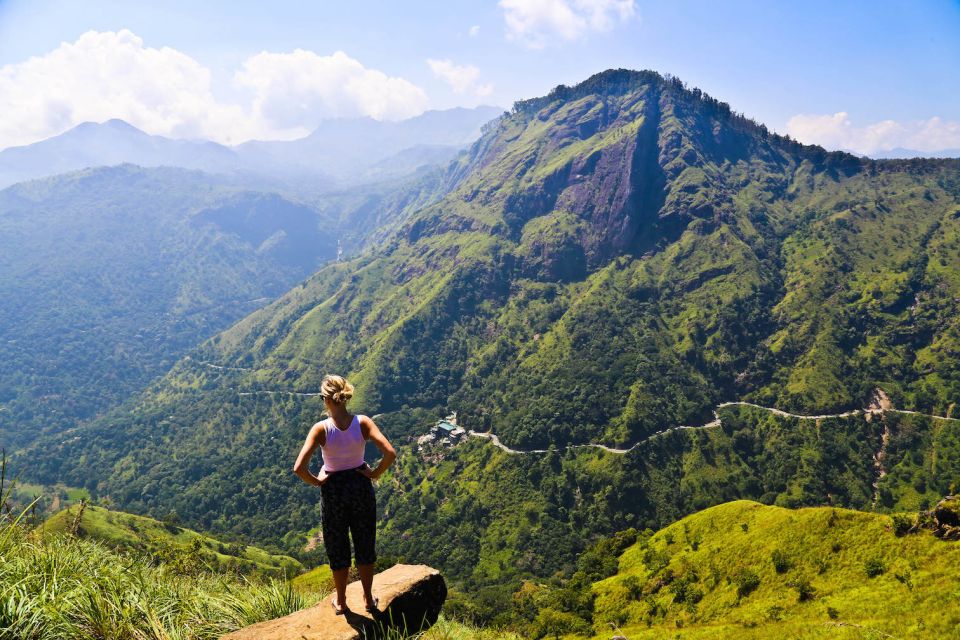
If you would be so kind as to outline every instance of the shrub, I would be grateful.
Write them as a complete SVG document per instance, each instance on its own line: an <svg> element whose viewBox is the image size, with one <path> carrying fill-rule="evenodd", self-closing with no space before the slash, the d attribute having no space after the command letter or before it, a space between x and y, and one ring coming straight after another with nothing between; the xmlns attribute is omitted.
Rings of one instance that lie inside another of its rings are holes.
<svg viewBox="0 0 960 640"><path fill-rule="evenodd" d="M759 587L760 581L758 574L750 568L743 568L738 572L734 578L734 584L736 585L738 597L742 598L747 596Z"/></svg>
<svg viewBox="0 0 960 640"><path fill-rule="evenodd" d="M776 549L771 553L771 558L775 571L779 574L783 574L790 570L792 564L787 555L782 550Z"/></svg>
<svg viewBox="0 0 960 640"><path fill-rule="evenodd" d="M911 577L911 574L908 570L902 573L898 572L893 575L900 583L905 585L909 590L913 590L913 585Z"/></svg>
<svg viewBox="0 0 960 640"><path fill-rule="evenodd" d="M866 561L864 565L864 570L867 576L872 578L880 575L884 573L886 569L886 566L881 558L871 558Z"/></svg>
<svg viewBox="0 0 960 640"><path fill-rule="evenodd" d="M899 537L909 533L914 524L913 518L907 514L898 513L892 515L892 522L894 534Z"/></svg>
<svg viewBox="0 0 960 640"><path fill-rule="evenodd" d="M623 586L627 591L628 595L631 600L639 600L643 593L643 586L641 585L638 577L634 575L628 575L623 581Z"/></svg>
<svg viewBox="0 0 960 640"><path fill-rule="evenodd" d="M703 596L703 592L696 586L694 581L691 576L684 576L684 578L677 580L670 586L674 594L674 602L684 604L693 605L699 602Z"/></svg>
<svg viewBox="0 0 960 640"><path fill-rule="evenodd" d="M826 611L828 616L831 620L836 620L839 616L839 611L835 608L831 606L828 606Z"/></svg>
<svg viewBox="0 0 960 640"><path fill-rule="evenodd" d="M790 586L796 590L798 595L798 602L803 602L811 600L816 596L816 590L812 585L810 580L804 577L803 578L799 578L790 583Z"/></svg>

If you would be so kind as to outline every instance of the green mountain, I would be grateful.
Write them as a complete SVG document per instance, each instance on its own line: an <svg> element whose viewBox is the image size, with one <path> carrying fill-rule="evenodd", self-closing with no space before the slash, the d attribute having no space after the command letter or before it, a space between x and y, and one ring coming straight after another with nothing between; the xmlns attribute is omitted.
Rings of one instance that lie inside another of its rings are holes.
<svg viewBox="0 0 960 640"><path fill-rule="evenodd" d="M128 166L94 169L14 186L0 192L0 396L0 445L9 449L23 445L43 433L59 433L131 396L181 358L189 349L281 293L336 254L336 239L323 232L329 220L313 208L274 195L244 191L205 174L177 169L144 169Z"/></svg>
<svg viewBox="0 0 960 640"><path fill-rule="evenodd" d="M620 557L617 574L594 584L596 638L608 638L611 621L629 638L776 638L953 637L960 622L954 606L958 584L954 568L960 559L960 545L936 539L929 531L897 536L890 517L826 507L790 510L742 501L720 505L687 517L650 536L644 535Z"/></svg>
<svg viewBox="0 0 960 640"><path fill-rule="evenodd" d="M272 554L260 548L234 543L225 543L170 522L161 522L152 518L86 505L78 505L63 510L46 520L38 529L45 535L69 533L80 537L98 541L114 549L120 549L129 553L142 553L153 557L158 562L167 564L186 563L199 563L212 572L229 571L266 576L290 577L303 571L303 565L292 557Z"/></svg>
<svg viewBox="0 0 960 640"><path fill-rule="evenodd" d="M307 428L322 411L314 393L324 372L344 372L357 386L354 409L376 415L389 436L404 447L396 470L381 483L382 548L389 553L440 566L490 612L511 610L520 579L572 573L576 556L597 536L631 527L658 528L699 509L743 497L789 506L827 504L864 509L914 508L943 496L960 477L960 421L888 412L806 420L743 405L721 407L719 427L663 430L710 424L717 404L740 399L800 414L841 413L866 405L879 387L897 408L950 417L960 393L960 163L953 161L874 161L800 145L732 112L729 106L653 72L609 71L514 106L446 171L449 194L402 220L380 246L352 260L328 265L277 300L202 345L129 405L83 427L69 442L46 442L29 469L38 479L85 486L131 510L159 514L174 510L192 526L300 546L318 518L317 494L288 472ZM473 437L456 447L419 449L408 440L453 409L467 428L494 432L507 446L544 453L511 454ZM631 449L626 454L573 445L592 444Z"/></svg>

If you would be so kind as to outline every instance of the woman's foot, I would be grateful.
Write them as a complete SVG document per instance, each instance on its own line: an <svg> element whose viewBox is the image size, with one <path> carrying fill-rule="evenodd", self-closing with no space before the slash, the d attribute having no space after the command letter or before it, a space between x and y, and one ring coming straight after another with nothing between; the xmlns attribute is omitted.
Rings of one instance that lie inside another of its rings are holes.
<svg viewBox="0 0 960 640"><path fill-rule="evenodd" d="M345 604L342 605L338 603L336 594L335 593L331 599L331 603L334 609L336 615L343 615L346 610Z"/></svg>
<svg viewBox="0 0 960 640"><path fill-rule="evenodd" d="M367 611L373 613L379 612L378 605L380 600L372 595L368 596L364 595L365 606Z"/></svg>

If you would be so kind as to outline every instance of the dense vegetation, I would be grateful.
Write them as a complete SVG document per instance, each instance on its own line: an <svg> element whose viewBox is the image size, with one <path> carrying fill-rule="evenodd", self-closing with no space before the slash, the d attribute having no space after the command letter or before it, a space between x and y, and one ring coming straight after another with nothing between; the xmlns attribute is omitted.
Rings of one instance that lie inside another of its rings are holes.
<svg viewBox="0 0 960 640"><path fill-rule="evenodd" d="M515 616L524 578L575 575L575 557L599 536L630 528L658 528L701 508L742 497L787 506L826 504L864 509L913 509L942 495L960 479L959 422L896 414L807 421L742 407L724 408L722 429L670 431L622 455L565 446L577 443L633 444L671 426L706 424L716 403L737 398L810 414L861 407L878 386L900 407L951 416L960 391L960 166L955 162L876 162L798 145L732 113L726 105L655 74L614 71L517 106L493 125L445 174L451 193L402 221L382 246L352 260L331 265L200 347L130 404L78 430L68 442L44 442L29 471L38 479L86 487L128 509L162 516L174 512L191 526L299 548L318 518L316 491L293 478L288 469L305 432L321 411L314 393L324 372L346 373L358 386L354 409L376 415L390 437L400 443L452 409L469 429L492 430L513 447L553 449L542 456L511 456L480 440L420 457L411 446L379 488L385 523L381 546L394 555L438 565L471 594L477 617Z"/></svg>

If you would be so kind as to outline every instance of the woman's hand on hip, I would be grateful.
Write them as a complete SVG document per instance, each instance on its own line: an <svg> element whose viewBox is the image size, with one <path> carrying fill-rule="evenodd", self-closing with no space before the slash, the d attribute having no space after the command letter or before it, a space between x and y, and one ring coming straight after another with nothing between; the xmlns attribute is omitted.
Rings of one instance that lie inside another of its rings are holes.
<svg viewBox="0 0 960 640"><path fill-rule="evenodd" d="M318 481L319 485L317 486L322 486L326 481L330 475L323 466L320 471L316 477Z"/></svg>
<svg viewBox="0 0 960 640"><path fill-rule="evenodd" d="M363 466L355 470L358 471L357 472L371 480L377 480L377 476L371 467L365 462Z"/></svg>

